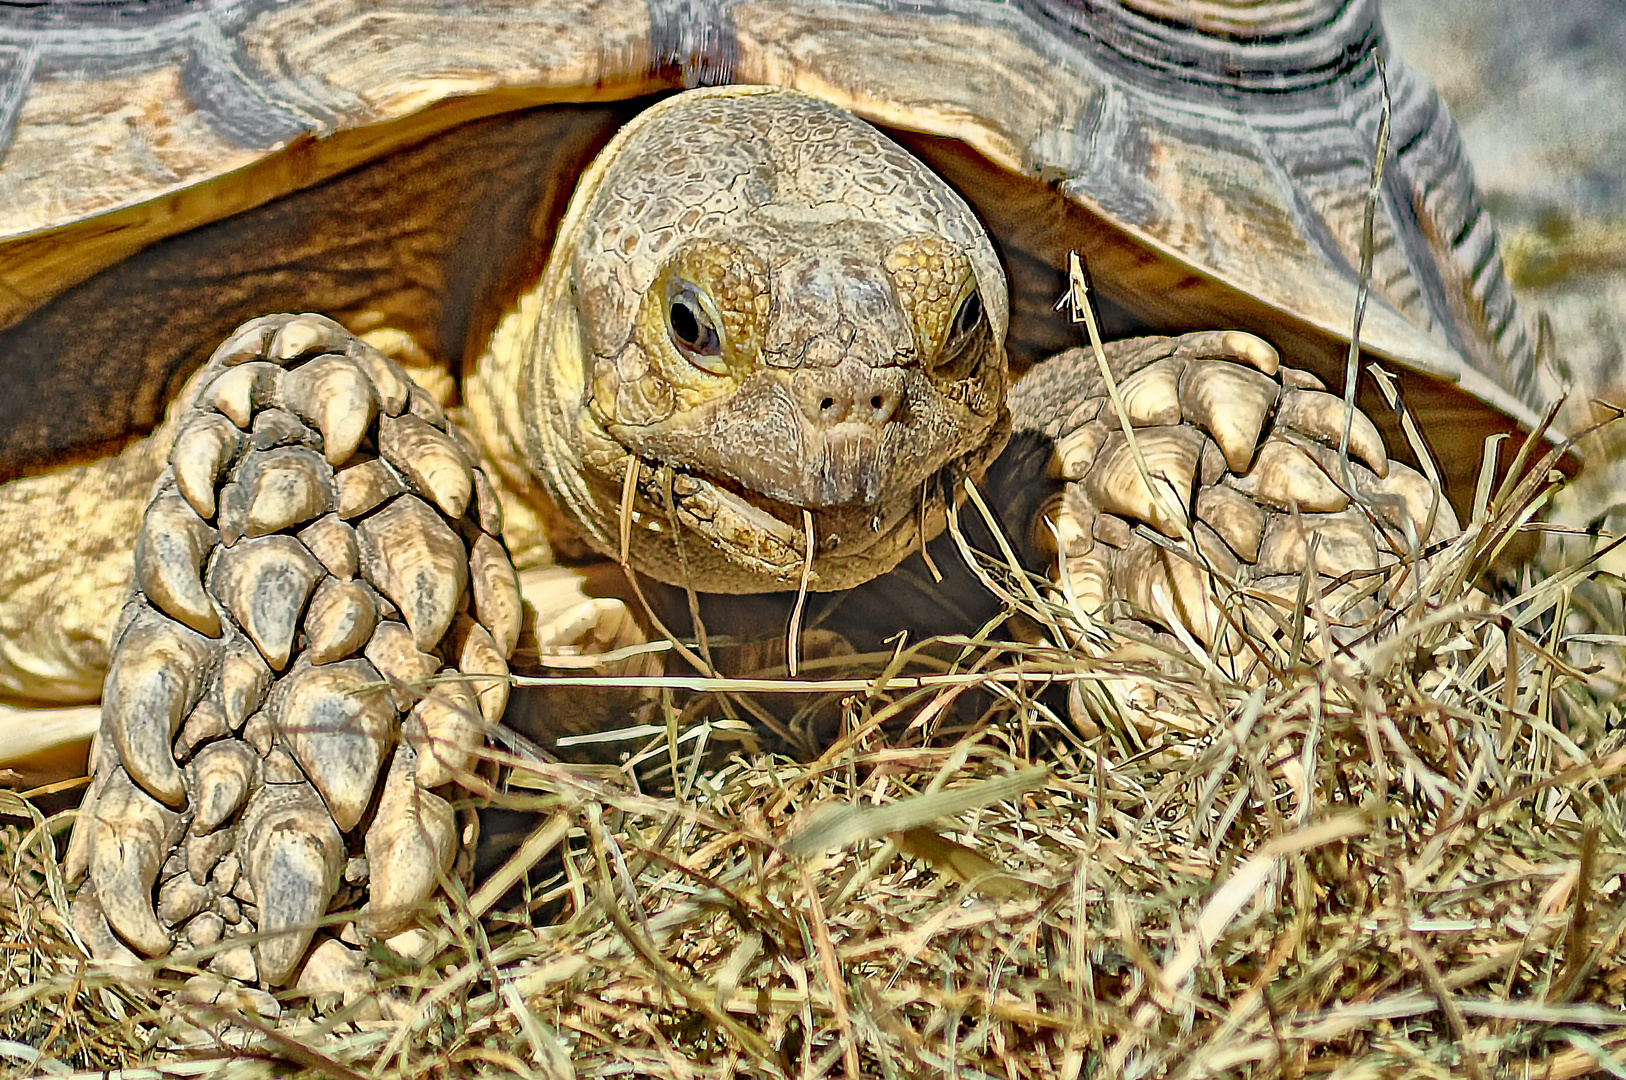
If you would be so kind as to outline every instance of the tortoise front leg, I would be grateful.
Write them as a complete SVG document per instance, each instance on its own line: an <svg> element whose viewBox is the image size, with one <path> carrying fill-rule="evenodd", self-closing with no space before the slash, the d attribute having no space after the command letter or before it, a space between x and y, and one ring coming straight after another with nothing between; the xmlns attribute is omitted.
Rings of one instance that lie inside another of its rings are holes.
<svg viewBox="0 0 1626 1080"><path fill-rule="evenodd" d="M1035 366L1014 386L1010 401L1017 438L1036 438L1052 449L1050 471L1062 484L1035 527L1036 539L1055 556L1054 579L1076 609L1094 619L1137 622L1145 631L1188 630L1218 658L1248 660L1248 637L1292 637L1289 624L1304 574L1314 573L1337 638L1354 637L1375 611L1398 606L1410 596L1398 571L1414 541L1423 548L1458 531L1450 506L1419 472L1389 458L1376 426L1358 410L1351 418L1348 473L1337 458L1346 409L1314 376L1282 365L1270 344L1242 332L1208 332L1114 342L1106 350L1133 439L1152 483L1147 485L1092 351L1073 349Z"/></svg>
<svg viewBox="0 0 1626 1080"><path fill-rule="evenodd" d="M377 351L323 317L279 315L246 323L211 359L182 418L158 492L147 508L135 550L135 589L115 633L93 776L67 853L68 874L89 879L75 901L75 926L102 957L163 956L180 947L213 948L204 966L220 975L273 988L296 981L322 916L367 900L366 933L383 936L402 928L469 844L450 800L476 765L486 725L499 721L508 695L506 659L520 630L521 609L515 574L500 540L500 512L467 444L433 399ZM330 967L359 967L337 941L321 945ZM229 948L229 939L253 934L253 943Z"/></svg>

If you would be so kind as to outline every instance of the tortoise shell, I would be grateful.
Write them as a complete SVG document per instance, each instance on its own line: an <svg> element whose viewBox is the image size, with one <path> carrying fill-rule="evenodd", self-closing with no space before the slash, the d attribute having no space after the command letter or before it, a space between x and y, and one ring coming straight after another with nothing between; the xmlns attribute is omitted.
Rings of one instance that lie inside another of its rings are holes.
<svg viewBox="0 0 1626 1080"><path fill-rule="evenodd" d="M1369 359L1392 361L1458 499L1473 485L1485 436L1529 425L1544 396L1530 340L1501 266L1494 227L1480 205L1455 126L1434 91L1391 53L1374 0L1018 0L1012 3L789 0L483 0L458 6L325 0L139 3L114 1L0 9L0 480L100 454L153 427L178 386L236 322L269 309L324 310L351 324L388 317L456 367L490 330L492 311L539 267L577 171L645 98L690 86L736 82L787 85L824 97L882 126L956 185L989 226L1013 281L1012 350L1016 366L1077 341L1052 311L1068 249L1084 252L1109 333L1168 333L1232 324L1269 336L1287 358L1341 386L1359 275L1363 221L1386 85L1394 116L1382 177L1362 346ZM1391 415L1373 392L1361 402L1374 417Z"/></svg>

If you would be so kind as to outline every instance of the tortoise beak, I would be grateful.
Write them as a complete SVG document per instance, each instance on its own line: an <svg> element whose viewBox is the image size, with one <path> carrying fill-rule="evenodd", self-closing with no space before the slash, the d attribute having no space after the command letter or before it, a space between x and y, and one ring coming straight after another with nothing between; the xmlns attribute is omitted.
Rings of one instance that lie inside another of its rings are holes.
<svg viewBox="0 0 1626 1080"><path fill-rule="evenodd" d="M889 431L894 428L904 402L904 374L896 368L874 368L860 361L808 374L798 387L805 428L804 501L811 508L876 504L883 492L882 447Z"/></svg>
<svg viewBox="0 0 1626 1080"><path fill-rule="evenodd" d="M846 422L828 429L808 447L810 459L807 463L806 503L811 508L864 505L875 505L883 493L884 481L881 460L882 428L867 424Z"/></svg>

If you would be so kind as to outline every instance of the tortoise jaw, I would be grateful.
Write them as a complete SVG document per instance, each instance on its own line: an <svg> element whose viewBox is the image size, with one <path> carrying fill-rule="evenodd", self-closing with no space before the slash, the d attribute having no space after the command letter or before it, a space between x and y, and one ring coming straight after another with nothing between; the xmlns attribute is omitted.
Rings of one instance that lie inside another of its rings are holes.
<svg viewBox="0 0 1626 1080"><path fill-rule="evenodd" d="M896 500L865 504L854 502L804 507L761 493L733 479L645 463L651 480L644 494L691 531L699 531L733 560L750 567L771 566L776 577L785 578L783 587L794 587L807 560L808 532L813 534L813 588L847 587L821 583L828 563L857 560L902 529L915 528L915 506ZM669 504L663 476L671 476Z"/></svg>
<svg viewBox="0 0 1626 1080"><path fill-rule="evenodd" d="M781 591L798 588L805 572L810 591L829 591L850 588L887 572L922 544L922 530L933 536L943 522L945 495L954 480L969 470L978 475L990 455L985 450L968 454L949 463L907 498L824 506L798 506L757 492L731 479L693 472L640 459L639 482L641 513L648 516L650 529L675 527L725 556L728 562L756 579L756 589L743 589L737 578L723 590L699 580L692 583L702 591ZM813 559L807 559L809 530L813 541Z"/></svg>
<svg viewBox="0 0 1626 1080"><path fill-rule="evenodd" d="M746 500L755 500L772 513L801 530L801 509L816 511L875 512L897 494L897 484L887 482L899 455L886 453L887 432L866 424L844 423L825 431L805 432L799 455L781 461L751 460L724 460L721 470L715 466L696 470ZM890 441L908 437L899 432Z"/></svg>

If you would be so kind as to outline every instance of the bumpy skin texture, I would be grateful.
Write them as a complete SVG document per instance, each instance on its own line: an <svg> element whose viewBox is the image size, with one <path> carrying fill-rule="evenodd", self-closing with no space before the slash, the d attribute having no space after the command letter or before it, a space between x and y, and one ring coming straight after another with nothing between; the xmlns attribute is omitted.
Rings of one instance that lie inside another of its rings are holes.
<svg viewBox="0 0 1626 1080"><path fill-rule="evenodd" d="M313 941L313 922L368 898L363 930L386 935L405 923L467 848L449 801L506 704L507 682L440 683L426 697L376 683L457 672L502 677L521 624L518 582L498 535L523 559L542 547L534 525L558 510L599 551L617 553L624 488L631 479L630 561L638 571L705 591L741 593L792 588L806 569L813 589L837 589L881 576L937 530L963 478L977 479L1008 439L1005 286L987 239L959 199L917 162L838 109L793 93L734 89L671 98L628 127L585 176L542 280L504 320L466 389L472 427L467 437L390 361L322 316L270 316L248 323L214 354L179 425L135 544L135 591L115 636L94 777L70 846L68 873L90 879L74 909L79 932L101 956L164 955L179 947L228 945L207 962L216 977L317 989L351 985L360 961L336 938ZM1185 629L1222 646L1228 632L1203 573L1247 583L1260 598L1291 592L1306 564L1305 524L1317 526L1325 575L1392 563L1405 520L1363 515L1327 450L1343 424L1342 404L1279 364L1272 347L1246 333L1213 333L1115 343L1108 351L1130 425L1163 498L1147 491L1092 358L1076 350L1035 367L1010 393L1017 427L1037 441L1062 490L1045 523L1017 522L1056 537L1057 587L1103 617ZM1419 496L1362 416L1351 442L1357 489ZM816 553L806 568L803 523L811 519ZM1421 533L1430 519L1404 505Z"/></svg>
<svg viewBox="0 0 1626 1080"><path fill-rule="evenodd" d="M808 583L814 591L847 588L885 572L942 526L944 501L960 477L978 477L1005 443L1007 289L990 242L964 202L936 175L862 121L822 101L778 89L730 87L668 99L629 124L580 183L539 289L497 334L509 347L485 358L469 392L482 436L502 435L491 456L518 485L537 474L572 525L602 554L619 553L623 494L629 467L635 472L630 561L654 578L711 592L744 593L795 589L807 560L804 511L810 514L815 547ZM704 341L685 349L691 320Z"/></svg>
<svg viewBox="0 0 1626 1080"><path fill-rule="evenodd" d="M1054 558L1051 577L1076 610L1108 622L1191 633L1213 657L1247 666L1263 642L1294 637L1292 618L1306 574L1315 617L1301 633L1317 651L1372 631L1374 615L1403 607L1418 579L1396 569L1411 553L1454 535L1459 527L1449 505L1420 473L1390 458L1374 425L1358 411L1351 418L1347 474L1337 454L1346 418L1345 404L1308 373L1281 365L1274 349L1254 335L1232 331L1127 340L1109 347L1107 359L1153 488L1143 482L1098 364L1088 349L1072 349L1033 368L1013 389L1010 400L1018 437L1037 437L1063 486L1033 528L1039 548ZM1417 562L1412 573L1426 573L1427 561Z"/></svg>
<svg viewBox="0 0 1626 1080"><path fill-rule="evenodd" d="M521 606L514 572L498 541L500 509L473 467L476 456L431 399L387 359L325 317L283 315L251 321L219 349L202 373L135 545L136 593L124 609L114 640L95 769L68 852L67 873L89 877L74 905L81 936L103 957L161 956L180 946L215 950L205 965L218 976L275 986L294 980L322 989L349 955L337 940L324 946L322 970L301 969L318 919L366 897L372 933L392 933L428 897L468 840L448 799L475 767L486 724L499 721L507 700L507 658L519 630ZM423 687L422 680L437 674L492 677ZM385 680L417 683L417 690L389 689Z"/></svg>

